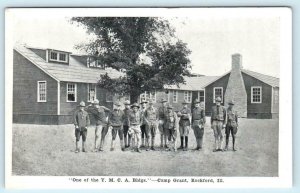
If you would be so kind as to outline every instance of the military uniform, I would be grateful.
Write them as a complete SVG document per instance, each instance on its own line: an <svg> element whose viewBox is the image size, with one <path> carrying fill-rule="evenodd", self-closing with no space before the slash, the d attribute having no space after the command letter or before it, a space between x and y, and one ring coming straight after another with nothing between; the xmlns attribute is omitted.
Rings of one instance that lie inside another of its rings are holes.
<svg viewBox="0 0 300 193"><path fill-rule="evenodd" d="M106 117L107 119L106 113L107 109L105 109L102 107L89 106L86 110L93 115L96 122L95 135L95 140L94 147L96 151L97 149L97 143L100 136L101 134L101 137L99 151L103 151L103 146L105 141L105 137L106 137L108 131L107 122ZM99 101L95 99L94 104L99 104Z"/></svg>
<svg viewBox="0 0 300 193"><path fill-rule="evenodd" d="M179 125L179 129L181 140L181 144L179 149L183 149L185 152L188 148L188 137L191 124L191 110L187 107L183 107L179 112L178 114L180 118ZM189 104L186 101L182 104ZM184 144L184 140L185 142L185 147Z"/></svg>
<svg viewBox="0 0 300 193"><path fill-rule="evenodd" d="M78 143L80 139L80 136L82 136L82 151L85 152L85 144L87 133L87 128L90 124L90 121L88 113L83 109L75 111L74 116L75 133L76 141L76 149L75 151L76 153L79 152ZM81 102L80 103L80 107L85 107L85 103L83 101Z"/></svg>
<svg viewBox="0 0 300 193"><path fill-rule="evenodd" d="M124 115L123 125L124 137L125 143L125 147L129 147L130 145L130 143L131 139L129 134L128 136L129 126L129 116L131 112L131 109L128 108L127 110L126 107L123 111ZM128 142L127 140L128 138Z"/></svg>
<svg viewBox="0 0 300 193"><path fill-rule="evenodd" d="M141 108L140 113L141 111L142 118L141 127L140 125L141 129L141 135L142 145L140 146L145 147L145 136L147 140L146 131L146 121L144 120L144 116L146 109L147 108Z"/></svg>
<svg viewBox="0 0 300 193"><path fill-rule="evenodd" d="M194 131L194 134L196 139L197 145L196 150L198 150L202 149L203 140L204 130L204 125L206 121L205 116L205 112L203 108L199 107L195 107L193 110L192 115L192 127Z"/></svg>
<svg viewBox="0 0 300 193"><path fill-rule="evenodd" d="M165 106L161 106L160 108L159 106L158 113L158 118L159 120L158 127L160 134L160 139L161 143L160 146L162 147L164 147L162 146L167 147L167 133L166 133L167 131L164 126L165 119L167 112L167 107ZM166 99L162 99L161 103L166 103L167 101Z"/></svg>
<svg viewBox="0 0 300 193"><path fill-rule="evenodd" d="M235 146L235 138L238 128L238 112L233 109L233 107L228 107L227 112L227 122L225 131L226 137L226 143L225 150L228 150L229 137L231 133L232 136L233 148L234 151L236 151ZM232 101L228 103L234 106L234 102Z"/></svg>
<svg viewBox="0 0 300 193"><path fill-rule="evenodd" d="M135 147L135 149L137 152L141 152L139 150L139 144L141 136L141 130L140 125L141 125L143 120L142 115L140 111L135 112L133 111L132 110L129 116L129 122L130 124L129 133L132 137L132 147ZM139 108L139 105L135 103L130 107L132 108L136 107Z"/></svg>
<svg viewBox="0 0 300 193"><path fill-rule="evenodd" d="M154 145L156 132L157 126L157 121L158 115L157 117L157 112L156 108L152 107L150 107L146 109L144 116L144 120L145 120L147 124L146 126L146 130L147 148L149 148L149 141L151 135L151 149L154 150Z"/></svg>
<svg viewBox="0 0 300 193"><path fill-rule="evenodd" d="M116 136L118 133L119 137L122 151L126 147L124 146L123 135L124 137L123 129L123 125L124 115L123 111L118 109L114 109L109 116L108 122L108 126L112 127L112 139L111 148L112 152L114 149Z"/></svg>
<svg viewBox="0 0 300 193"><path fill-rule="evenodd" d="M178 121L178 117L176 113L172 111L171 111L167 113L165 119L165 127L167 132L166 132L168 137L169 145L169 150L174 149L175 152L176 150L177 133L179 125ZM170 105L168 108L173 109Z"/></svg>
<svg viewBox="0 0 300 193"><path fill-rule="evenodd" d="M215 150L213 151L221 151L222 149L222 145L223 137L222 130L223 128L226 124L227 116L226 109L224 106L218 105L216 105L212 107L211 124L211 128L213 129L215 140ZM221 98L218 97L216 100L217 102L221 102Z"/></svg>

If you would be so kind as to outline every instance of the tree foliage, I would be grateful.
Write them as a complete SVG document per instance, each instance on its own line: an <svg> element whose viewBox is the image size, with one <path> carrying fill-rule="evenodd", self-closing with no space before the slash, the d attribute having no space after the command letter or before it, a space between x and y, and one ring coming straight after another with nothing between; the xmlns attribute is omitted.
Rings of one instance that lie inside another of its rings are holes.
<svg viewBox="0 0 300 193"><path fill-rule="evenodd" d="M183 75L190 75L188 68L190 68L188 56L191 53L186 44L179 40L175 36L175 31L167 20L162 18L150 17L73 17L71 21L85 27L88 33L95 36L95 40L77 47L83 49L89 54L95 56L108 67L124 72L122 76L112 79L109 74L101 75L98 83L100 87L104 88L116 93L123 94L130 94L132 102L136 101L139 94L145 91L153 91L158 89L162 89L164 85L184 83Z"/></svg>

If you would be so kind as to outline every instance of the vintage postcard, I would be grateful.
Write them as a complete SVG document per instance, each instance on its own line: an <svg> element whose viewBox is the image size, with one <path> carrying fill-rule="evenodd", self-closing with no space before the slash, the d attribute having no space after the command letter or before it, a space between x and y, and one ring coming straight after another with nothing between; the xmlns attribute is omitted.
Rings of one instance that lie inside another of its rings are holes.
<svg viewBox="0 0 300 193"><path fill-rule="evenodd" d="M12 188L204 188L280 188L292 186L292 10L287 7L240 7L236 8L7 8L5 14L5 150L6 188Z"/></svg>

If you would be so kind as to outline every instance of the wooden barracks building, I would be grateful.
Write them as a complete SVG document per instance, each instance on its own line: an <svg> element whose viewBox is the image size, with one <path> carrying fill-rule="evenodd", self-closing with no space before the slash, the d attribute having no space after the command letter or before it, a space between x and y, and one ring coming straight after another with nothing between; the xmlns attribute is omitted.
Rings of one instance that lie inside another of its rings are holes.
<svg viewBox="0 0 300 193"><path fill-rule="evenodd" d="M51 124L68 124L73 122L73 113L80 101L90 102L97 98L102 105L112 108L113 101L118 100L124 101L128 97L118 96L96 86L98 80L100 75L108 72L112 78L120 76L122 73L113 69L107 68L91 57L84 55L77 55L67 52L58 50L35 48L20 45L14 47L13 58L13 123L20 123ZM214 99L218 96L222 97L222 102L226 107L228 100L234 99L236 108L242 117L255 118L274 118L278 117L279 111L279 79L274 77L243 69L241 55L236 54L232 56L232 70L222 76L210 76L196 75L185 78L187 84L180 84L179 87L175 86L165 86L164 90L150 93L150 92L141 93L140 100L147 99L145 100L153 99L157 106L162 98L167 98L168 102L172 104L177 111L181 108L181 103L185 100L191 103L191 107L196 98L205 103L206 114L210 116L210 109L214 103Z"/></svg>

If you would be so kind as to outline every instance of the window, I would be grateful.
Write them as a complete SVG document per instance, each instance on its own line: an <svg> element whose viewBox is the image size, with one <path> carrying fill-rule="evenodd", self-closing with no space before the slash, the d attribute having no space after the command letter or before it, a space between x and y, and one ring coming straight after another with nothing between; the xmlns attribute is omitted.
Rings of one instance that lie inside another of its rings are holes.
<svg viewBox="0 0 300 193"><path fill-rule="evenodd" d="M184 91L184 100L188 102L189 103L191 103L192 99L192 92L190 91Z"/></svg>
<svg viewBox="0 0 300 193"><path fill-rule="evenodd" d="M169 91L167 89L164 93L164 97L163 95L164 99L166 99L169 104Z"/></svg>
<svg viewBox="0 0 300 193"><path fill-rule="evenodd" d="M38 81L37 84L38 82L37 87L37 102L46 102L46 96L47 98L46 93L47 95L46 89L47 91L46 86L46 81Z"/></svg>
<svg viewBox="0 0 300 193"><path fill-rule="evenodd" d="M198 92L198 100L201 102L205 102L205 92L206 91L202 90Z"/></svg>
<svg viewBox="0 0 300 193"><path fill-rule="evenodd" d="M66 63L68 62L67 53L60 52L56 51L50 51L50 61L62 62Z"/></svg>
<svg viewBox="0 0 300 193"><path fill-rule="evenodd" d="M77 91L77 87L76 84L72 83L68 83L67 86L67 102L76 102L77 98L76 100Z"/></svg>
<svg viewBox="0 0 300 193"><path fill-rule="evenodd" d="M92 57L88 57L87 59L87 63L88 67L95 67L104 69L105 67L105 65L98 60Z"/></svg>
<svg viewBox="0 0 300 193"><path fill-rule="evenodd" d="M218 97L222 98L221 99L221 103L223 103L223 87L214 87L214 93L212 94L214 94L213 98L213 102L215 103L215 99Z"/></svg>
<svg viewBox="0 0 300 193"><path fill-rule="evenodd" d="M262 101L262 87L254 86L252 87L251 88L251 103L261 103Z"/></svg>
<svg viewBox="0 0 300 193"><path fill-rule="evenodd" d="M178 91L177 90L173 90L173 103L177 103L178 99Z"/></svg>
<svg viewBox="0 0 300 193"><path fill-rule="evenodd" d="M94 84L88 84L88 101L91 102L95 100L96 98L96 85Z"/></svg>
<svg viewBox="0 0 300 193"><path fill-rule="evenodd" d="M156 102L156 91L152 92L146 91L140 95L140 102L144 100L148 101L151 100L155 102Z"/></svg>
<svg viewBox="0 0 300 193"><path fill-rule="evenodd" d="M113 102L113 93L112 93L108 91L106 93L106 102Z"/></svg>

